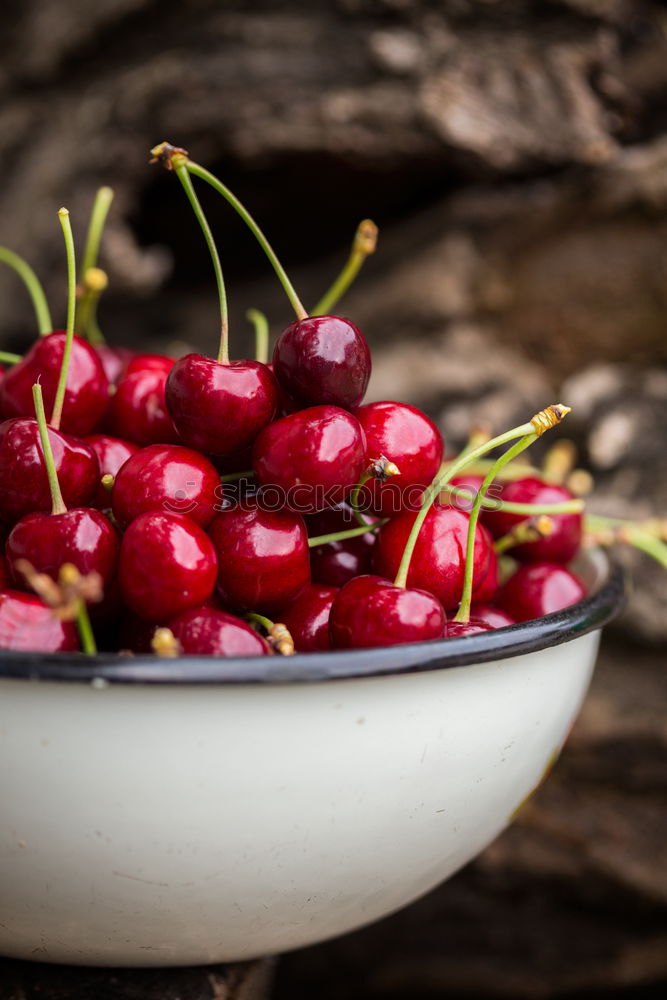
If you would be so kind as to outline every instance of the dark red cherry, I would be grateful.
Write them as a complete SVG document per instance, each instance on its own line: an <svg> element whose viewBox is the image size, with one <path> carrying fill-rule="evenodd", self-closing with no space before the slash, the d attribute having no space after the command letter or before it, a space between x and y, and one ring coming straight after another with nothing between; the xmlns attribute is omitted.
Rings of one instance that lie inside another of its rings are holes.
<svg viewBox="0 0 667 1000"><path fill-rule="evenodd" d="M371 555L375 540L375 533L369 533L348 539L331 542L311 548L310 552L311 574L314 582L333 587L341 587L355 576L371 573ZM358 525L351 508L346 503L308 516L306 520L309 537L315 537L351 529ZM370 523L375 519L368 517Z"/></svg>
<svg viewBox="0 0 667 1000"><path fill-rule="evenodd" d="M369 510L383 517L391 517L404 510L417 510L424 490L432 481L441 465L444 445L441 433L432 421L415 407L403 403L384 401L367 404L354 411L366 435L368 457L372 460L383 456L398 466L399 474L382 481L376 478L366 482L360 496L360 504L364 510Z"/></svg>
<svg viewBox="0 0 667 1000"><path fill-rule="evenodd" d="M310 574L306 528L302 516L287 510L269 511L248 502L219 512L208 531L217 553L219 568L217 594L227 607L268 613L286 605L298 596L310 584Z"/></svg>
<svg viewBox="0 0 667 1000"><path fill-rule="evenodd" d="M431 593L417 589L396 587L387 580L377 576L367 575L350 580L339 592L332 605L330 616L330 635L332 648L349 649L394 645L443 638L446 631L446 617L442 606Z"/></svg>
<svg viewBox="0 0 667 1000"><path fill-rule="evenodd" d="M490 605L473 605L471 609L471 619L488 624L494 629L500 628L516 624L515 620L500 608Z"/></svg>
<svg viewBox="0 0 667 1000"><path fill-rule="evenodd" d="M451 620L447 623L447 638L457 638L494 630L494 626L487 622L471 617L468 622L458 622Z"/></svg>
<svg viewBox="0 0 667 1000"><path fill-rule="evenodd" d="M119 580L124 601L133 612L147 621L161 623L184 610L204 604L213 592L217 574L217 561L211 540L195 522L181 514L150 512L139 515L129 526L122 539L119 567Z"/></svg>
<svg viewBox="0 0 667 1000"><path fill-rule="evenodd" d="M259 485L272 490L265 490L267 501L275 495L281 504L301 513L312 513L341 502L359 479L367 463L364 433L357 419L346 411L334 406L317 406L282 418L265 428L256 441L253 451L253 464Z"/></svg>
<svg viewBox="0 0 667 1000"><path fill-rule="evenodd" d="M10 526L28 513L51 510L52 500L42 454L37 421L33 419L11 419L0 424L0 519ZM68 507L87 506L96 493L100 479L99 465L96 454L89 444L49 427L48 432L64 503Z"/></svg>
<svg viewBox="0 0 667 1000"><path fill-rule="evenodd" d="M586 597L584 585L578 577L559 563L546 562L524 564L507 581L498 593L497 602L516 622L531 620L564 609Z"/></svg>
<svg viewBox="0 0 667 1000"><path fill-rule="evenodd" d="M465 556L469 517L466 513L450 507L433 506L425 518L412 557L407 582L409 586L425 589L434 594L446 609L454 609L461 600L465 569ZM410 531L417 515L410 511L395 517L381 528L373 552L373 565L376 573L392 580L396 576ZM490 534L483 526L478 524L474 549L473 580L473 600L483 602L491 599L497 588L497 561Z"/></svg>
<svg viewBox="0 0 667 1000"><path fill-rule="evenodd" d="M274 348L273 364L276 377L286 393L302 406L308 407L325 404L351 409L361 404L366 391L371 372L371 355L366 341L360 330L347 319L334 316L314 316L293 322L283 331Z"/></svg>
<svg viewBox="0 0 667 1000"><path fill-rule="evenodd" d="M7 589L10 585L10 575L8 566L5 557L0 552L0 591Z"/></svg>
<svg viewBox="0 0 667 1000"><path fill-rule="evenodd" d="M290 604L277 613L277 617L288 629L294 641L296 652L305 652L326 650L331 648L329 633L329 619L332 604L339 588L313 584Z"/></svg>
<svg viewBox="0 0 667 1000"><path fill-rule="evenodd" d="M443 506L449 505L463 511L470 511L474 503L475 495L479 490L483 482L484 477L480 475L462 473L452 478L450 482L452 486L466 490L473 495L470 500L460 496L450 495L443 491L440 498L439 503ZM492 483L487 492L487 496L498 495L500 488L498 483Z"/></svg>
<svg viewBox="0 0 667 1000"><path fill-rule="evenodd" d="M273 420L278 410L278 384L266 365L253 361L236 361L221 365L212 359L198 354L189 354L176 363L169 376L166 393L167 406L183 442L188 446L211 455L226 456L241 451L252 443L263 428Z"/></svg>
<svg viewBox="0 0 667 1000"><path fill-rule="evenodd" d="M122 465L134 454L139 450L139 446L127 441L104 434L86 436L85 441L93 450L97 456L100 470L100 478L110 474L114 479ZM111 492L100 483L91 505L101 509L111 508Z"/></svg>
<svg viewBox="0 0 667 1000"><path fill-rule="evenodd" d="M24 356L23 360L10 369L0 383L0 408L6 418L34 416L32 385L41 382L46 413L49 417L54 404L66 338L64 331L57 331L39 339ZM73 340L61 421L61 430L78 435L85 435L91 432L106 412L109 400L109 383L97 353L85 340L75 336Z"/></svg>
<svg viewBox="0 0 667 1000"><path fill-rule="evenodd" d="M95 349L101 362L108 380L110 384L115 384L124 373L130 361L135 357L136 353L129 348L121 346L114 346L106 344L99 344Z"/></svg>
<svg viewBox="0 0 667 1000"><path fill-rule="evenodd" d="M289 395L278 381L279 397L279 416L285 416L297 412L300 408L299 404L293 399ZM274 376L275 376L274 366L272 362L267 365L267 366Z"/></svg>
<svg viewBox="0 0 667 1000"><path fill-rule="evenodd" d="M200 607L183 612L168 621L168 625L185 654L220 656L257 656L266 655L271 652L267 642L248 624L237 617L226 612L209 607Z"/></svg>
<svg viewBox="0 0 667 1000"><path fill-rule="evenodd" d="M173 359L160 355L137 355L129 363L125 372L119 380L111 400L107 423L114 435L142 445L157 443L178 443L180 439L168 412L165 400L165 388L168 375L174 364Z"/></svg>
<svg viewBox="0 0 667 1000"><path fill-rule="evenodd" d="M550 515L554 531L546 537L512 547L510 553L512 557L521 562L549 561L567 563L573 559L581 545L583 522L581 513ZM534 476L503 483L500 497L502 501L540 505L560 503L574 499L574 495L565 486L548 484ZM500 538L512 530L517 524L526 519L526 515L506 513L501 509L485 513L484 521L495 538Z"/></svg>
<svg viewBox="0 0 667 1000"><path fill-rule="evenodd" d="M112 507L114 516L120 525L127 525L140 514L149 511L163 511L183 514L204 527L208 526L219 507L222 491L219 475L210 461L199 453L181 446L156 444L140 450L130 457L117 474L112 493Z"/></svg>
<svg viewBox="0 0 667 1000"><path fill-rule="evenodd" d="M72 622L62 622L55 617L52 610L35 596L10 590L0 592L0 649L18 651L53 652L79 651L80 647L76 625Z"/></svg>
<svg viewBox="0 0 667 1000"><path fill-rule="evenodd" d="M104 591L109 586L116 572L120 545L118 532L101 512L92 508L74 508L63 513L55 514L35 513L27 515L16 524L10 533L6 543L6 554L15 582L22 587L28 586L24 577L16 567L17 560L25 559L39 572L44 572L56 580L63 564L71 563L84 575L94 571L100 574Z"/></svg>

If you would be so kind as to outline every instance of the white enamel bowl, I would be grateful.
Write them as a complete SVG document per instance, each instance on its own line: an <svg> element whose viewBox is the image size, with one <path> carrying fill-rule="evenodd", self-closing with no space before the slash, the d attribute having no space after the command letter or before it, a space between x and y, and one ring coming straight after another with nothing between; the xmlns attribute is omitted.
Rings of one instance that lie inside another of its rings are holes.
<svg viewBox="0 0 667 1000"><path fill-rule="evenodd" d="M594 592L579 605L536 622L466 638L367 651L239 660L63 657L5 653L0 656L0 955L89 965L164 966L239 960L291 949L338 935L389 914L437 885L473 857L503 829L561 747L581 705L593 669L601 626L620 608L623 596L623 578L597 553L584 567Z"/></svg>

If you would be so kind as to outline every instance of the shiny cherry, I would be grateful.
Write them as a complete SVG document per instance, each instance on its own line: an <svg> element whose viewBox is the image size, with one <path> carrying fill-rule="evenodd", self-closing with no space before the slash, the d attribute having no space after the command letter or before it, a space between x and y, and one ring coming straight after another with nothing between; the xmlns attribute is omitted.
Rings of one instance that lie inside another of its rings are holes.
<svg viewBox="0 0 667 1000"><path fill-rule="evenodd" d="M313 584L290 604L278 612L276 616L288 629L294 641L296 652L306 652L326 650L331 648L329 633L329 618L332 605L339 588Z"/></svg>
<svg viewBox="0 0 667 1000"><path fill-rule="evenodd" d="M475 495L479 490L484 480L484 476L465 473L452 477L450 481L452 486L467 490L472 495L469 500L461 496L450 495L443 491L443 503L447 503L463 511L470 511L474 503ZM496 495L500 488L498 483L492 483L487 492L487 498ZM483 517L486 513L483 507L482 512Z"/></svg>
<svg viewBox="0 0 667 1000"><path fill-rule="evenodd" d="M367 462L364 433L357 419L346 411L334 406L319 406L303 410L275 421L260 434L253 449L253 464L259 485L273 488L267 492L267 497L280 497L282 504L301 513L311 513L341 502L360 478Z"/></svg>
<svg viewBox="0 0 667 1000"><path fill-rule="evenodd" d="M302 516L287 510L268 511L248 501L240 505L220 511L208 529L217 554L219 566L217 594L227 607L268 613L286 605L298 596L311 583L306 529Z"/></svg>
<svg viewBox="0 0 667 1000"><path fill-rule="evenodd" d="M515 620L500 608L492 605L473 605L471 609L471 620L485 623L496 629L516 624Z"/></svg>
<svg viewBox="0 0 667 1000"><path fill-rule="evenodd" d="M108 474L115 478L122 465L134 454L139 450L139 446L127 441L104 434L87 436L84 441L93 449L98 459L101 478ZM100 483L91 505L101 509L111 508L111 492Z"/></svg>
<svg viewBox="0 0 667 1000"><path fill-rule="evenodd" d="M332 605L330 616L330 635L332 648L347 649L387 646L443 638L446 632L446 617L442 606L432 594L420 589L395 587L390 581L374 575L364 575L351 580L339 591Z"/></svg>
<svg viewBox="0 0 667 1000"><path fill-rule="evenodd" d="M55 617L52 610L35 596L10 590L0 591L0 649L18 651L53 652L63 652L78 651L80 647L76 625L72 622L62 622Z"/></svg>
<svg viewBox="0 0 667 1000"><path fill-rule="evenodd" d="M36 382L41 382L46 411L49 415L54 404L64 350L66 335L63 331L57 331L39 339L30 349L21 361L10 369L0 383L0 408L6 417L28 417L34 414L32 387ZM72 344L60 430L77 435L86 435L92 431L106 412L109 401L109 383L97 352L84 340L74 335Z"/></svg>
<svg viewBox="0 0 667 1000"><path fill-rule="evenodd" d="M549 561L567 563L573 559L582 544L583 518L580 513L550 515L554 530L548 536L512 547L509 554L519 562L534 562ZM540 505L559 503L574 499L574 495L565 486L548 484L536 477L527 477L502 484L500 499L508 502ZM507 513L501 509L485 513L484 521L495 538L500 538L512 530L517 524L526 519L526 515Z"/></svg>
<svg viewBox="0 0 667 1000"><path fill-rule="evenodd" d="M367 404L354 411L366 435L368 457L372 460L384 456L398 467L400 473L383 481L379 478L371 479L364 484L360 497L360 506L383 517L391 517L404 510L418 510L423 491L432 481L441 465L444 445L441 433L433 422L415 407L400 402L385 401Z"/></svg>
<svg viewBox="0 0 667 1000"><path fill-rule="evenodd" d="M413 553L407 580L409 586L425 589L434 594L447 610L455 608L461 599L465 569L465 556L469 517L466 513L451 507L434 505L426 516ZM412 512L407 512L392 519L380 529L373 553L373 565L376 573L391 579L396 576L410 531L417 515ZM482 525L478 525L475 538L473 573L473 600L481 603L492 599L497 589L497 561L490 534Z"/></svg>
<svg viewBox="0 0 667 1000"><path fill-rule="evenodd" d="M0 520L10 525L29 513L51 510L52 500L42 454L37 421L33 419L11 419L0 424ZM49 428L48 432L64 502L68 508L87 505L95 495L100 481L100 471L96 454L89 445L67 434Z"/></svg>
<svg viewBox="0 0 667 1000"><path fill-rule="evenodd" d="M165 400L165 388L168 375L174 364L173 359L160 355L136 355L128 364L125 372L119 380L111 400L106 424L114 435L141 445L157 443L178 443L180 439L168 412Z"/></svg>
<svg viewBox="0 0 667 1000"><path fill-rule="evenodd" d="M307 407L328 403L349 410L361 404L366 391L371 372L371 355L366 341L360 330L348 320L337 316L314 316L292 322L282 333L274 349L273 364L276 377L287 394L299 404Z"/></svg>
<svg viewBox="0 0 667 1000"><path fill-rule="evenodd" d="M375 534L370 532L359 536L312 547L310 551L311 574L314 582L334 587L340 587L356 576L370 573L372 549L375 543ZM347 530L358 525L352 510L346 503L308 516L306 520L309 537L315 537Z"/></svg>
<svg viewBox="0 0 667 1000"><path fill-rule="evenodd" d="M111 498L114 516L120 525L127 525L137 516L148 511L164 511L183 514L205 528L211 522L219 506L222 489L219 475L210 461L201 454L183 446L154 444L138 451L127 460L116 476Z"/></svg>
<svg viewBox="0 0 667 1000"><path fill-rule="evenodd" d="M124 601L133 612L145 620L160 623L181 612L202 604L213 594L217 573L217 559L212 543L199 525L183 515L172 513L149 512L140 515L131 522L122 539L119 567L119 580Z"/></svg>
<svg viewBox="0 0 667 1000"><path fill-rule="evenodd" d="M266 365L253 361L234 361L224 365L200 354L189 354L176 363L168 378L166 392L167 406L183 442L190 447L208 454L224 457L240 451L252 444L262 429L273 420L278 411L279 393L275 378Z"/></svg>
<svg viewBox="0 0 667 1000"><path fill-rule="evenodd" d="M494 630L494 626L487 622L472 617L466 622L458 622L451 620L447 623L447 638L457 638Z"/></svg>
<svg viewBox="0 0 667 1000"><path fill-rule="evenodd" d="M586 591L580 579L561 564L552 562L537 562L524 564L508 579L498 594L497 602L517 623L538 618L548 614L562 610L586 597Z"/></svg>
<svg viewBox="0 0 667 1000"><path fill-rule="evenodd" d="M128 348L121 346L114 346L107 344L101 344L94 347L97 353L103 367L109 383L116 384L125 371L129 362L135 357L136 352Z"/></svg>
<svg viewBox="0 0 667 1000"><path fill-rule="evenodd" d="M171 619L167 623L184 654L219 656L257 656L266 655L271 652L267 642L251 627L239 618L226 612L209 607L200 607L183 612Z"/></svg>

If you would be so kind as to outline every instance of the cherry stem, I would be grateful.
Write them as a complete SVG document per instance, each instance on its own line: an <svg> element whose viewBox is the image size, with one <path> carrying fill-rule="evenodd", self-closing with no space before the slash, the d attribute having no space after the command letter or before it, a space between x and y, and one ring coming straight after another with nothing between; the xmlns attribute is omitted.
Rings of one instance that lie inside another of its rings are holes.
<svg viewBox="0 0 667 1000"><path fill-rule="evenodd" d="M40 335L45 336L53 331L53 326L49 308L43 288L34 271L26 261L14 252L4 246L0 246L0 262L6 264L12 268L22 280L30 296L36 316Z"/></svg>
<svg viewBox="0 0 667 1000"><path fill-rule="evenodd" d="M622 542L629 544L655 559L663 568L667 569L667 545L652 532L643 527L641 522L635 522L628 520L597 515L587 515L585 519L585 527L586 531L609 533L610 537L609 543Z"/></svg>
<svg viewBox="0 0 667 1000"><path fill-rule="evenodd" d="M236 482L245 479L254 478L255 474L254 470L250 469L223 475L220 476L220 480L222 484Z"/></svg>
<svg viewBox="0 0 667 1000"><path fill-rule="evenodd" d="M341 531L319 536L315 536L308 539L308 546L311 548L333 542L340 541L361 536L368 533L374 533L387 523L389 519L385 518L374 523Z"/></svg>
<svg viewBox="0 0 667 1000"><path fill-rule="evenodd" d="M246 319L253 324L255 333L255 360L267 365L269 357L269 324L266 315L258 309L251 308L246 311Z"/></svg>
<svg viewBox="0 0 667 1000"><path fill-rule="evenodd" d="M562 404L555 404L534 415L531 421L516 427L465 452L446 466L441 468L438 474L423 495L421 507L414 522L409 535L394 584L405 588L411 560L420 530L432 504L444 486L465 467L474 463L477 459L496 448L516 439L531 434L539 436L558 423L570 410Z"/></svg>
<svg viewBox="0 0 667 1000"><path fill-rule="evenodd" d="M364 518L359 508L359 495L362 488L373 476L372 471L366 470L361 476L351 493L349 502L355 517L360 526L368 528L368 522Z"/></svg>
<svg viewBox="0 0 667 1000"><path fill-rule="evenodd" d="M229 327L227 297L220 260L214 238L189 176L187 161L182 163L180 159L174 163L174 169L184 189L202 230L210 255L216 279L218 293L220 313L220 340L217 361L221 364L229 364L229 354L228 341Z"/></svg>
<svg viewBox="0 0 667 1000"><path fill-rule="evenodd" d="M76 622L83 653L90 655L96 655L98 651L86 603L83 599L78 599L77 606Z"/></svg>
<svg viewBox="0 0 667 1000"><path fill-rule="evenodd" d="M500 469L533 443L539 437L534 431L525 435L504 454L497 459L494 465L486 475L480 487L470 512L466 548L464 583L460 605L454 621L461 622L469 622L473 583L474 551L477 525L484 497L488 488L492 483Z"/></svg>
<svg viewBox="0 0 667 1000"><path fill-rule="evenodd" d="M61 208L58 213L64 236L67 256L68 284L68 298L66 336L59 379L51 419L51 424L55 429L59 429L64 401L71 352L74 333L74 325L76 302L76 265L74 244L69 214L67 208Z"/></svg>
<svg viewBox="0 0 667 1000"><path fill-rule="evenodd" d="M532 476L539 475L539 469L529 463L519 462L514 462L503 469L501 474L498 478L504 481L509 481ZM471 475L485 475L493 464L492 460L474 461L465 471ZM453 461L457 462L461 459L466 457L472 452L466 447L453 459L444 463L442 468L447 469L450 467Z"/></svg>
<svg viewBox="0 0 667 1000"><path fill-rule="evenodd" d="M334 305L340 300L357 276L366 258L376 251L378 228L372 220L366 219L361 222L357 228L348 259L343 268L328 290L322 297L311 312L312 316L329 314Z"/></svg>
<svg viewBox="0 0 667 1000"><path fill-rule="evenodd" d="M258 624L265 629L268 634L273 628L275 623L269 619L267 617L257 613L246 613L245 618L250 622Z"/></svg>
<svg viewBox="0 0 667 1000"><path fill-rule="evenodd" d="M114 197L114 190L107 186L102 186L96 193L95 199L91 213L85 244L81 271L85 275L88 270L97 266L101 238L109 210Z"/></svg>
<svg viewBox="0 0 667 1000"><path fill-rule="evenodd" d="M23 360L21 355L19 355L7 352L0 352L0 363L9 364L11 365L16 364Z"/></svg>
<svg viewBox="0 0 667 1000"><path fill-rule="evenodd" d="M551 517L547 515L541 515L535 518L529 518L520 522L512 527L513 528L493 544L497 555L501 555L519 545L530 543L546 537L553 533L555 525Z"/></svg>
<svg viewBox="0 0 667 1000"><path fill-rule="evenodd" d="M96 267L91 267L84 273L83 288L77 306L77 311L75 321L75 328L93 345L105 344L106 340L101 331L97 319L97 310L100 297L108 285L108 278L106 272Z"/></svg>
<svg viewBox="0 0 667 1000"><path fill-rule="evenodd" d="M491 510L514 514L536 515L569 514L581 513L585 508L585 501L579 498L550 504L533 504L505 501L501 499L484 496L482 503L483 508ZM470 502L474 501L476 493L464 488L456 487L446 483L441 490Z"/></svg>
<svg viewBox="0 0 667 1000"><path fill-rule="evenodd" d="M48 429L43 400L42 388L40 382L32 386L32 392L42 451L52 502L52 514L62 514L67 512L59 484L54 458L48 433Z"/></svg>

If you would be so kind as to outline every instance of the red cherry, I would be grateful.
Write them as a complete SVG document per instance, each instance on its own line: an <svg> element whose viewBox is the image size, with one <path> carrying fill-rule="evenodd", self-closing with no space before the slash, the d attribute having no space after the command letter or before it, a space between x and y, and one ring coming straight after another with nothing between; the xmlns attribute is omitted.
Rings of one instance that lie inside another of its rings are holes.
<svg viewBox="0 0 667 1000"><path fill-rule="evenodd" d="M42 454L37 423L35 419L14 419L0 423L0 519L10 525L29 513L51 510L52 500ZM100 479L99 465L96 454L89 444L49 427L48 432L64 503L68 507L86 506L96 493Z"/></svg>
<svg viewBox="0 0 667 1000"><path fill-rule="evenodd" d="M583 525L582 514L550 514L554 531L546 537L512 547L510 551L511 556L521 562L549 561L567 563L573 559L581 544ZM503 483L500 497L503 501L541 505L559 503L574 499L574 495L564 486L548 484L535 477L527 477L523 479ZM499 538L511 531L517 524L526 519L525 515L507 513L501 510L486 512L484 520L495 538Z"/></svg>
<svg viewBox="0 0 667 1000"><path fill-rule="evenodd" d="M291 603L277 614L280 621L286 625L294 641L297 652L320 651L330 649L329 622L331 607L338 592L338 588L313 584Z"/></svg>
<svg viewBox="0 0 667 1000"><path fill-rule="evenodd" d="M475 495L479 490L484 480L484 476L465 473L453 477L450 481L451 485L466 490L473 495L470 500L460 496L451 495L447 497L447 502L452 506L466 512L470 511L474 503ZM497 496L500 489L499 483L492 483L487 492L487 497ZM486 511L482 507L482 516L485 516Z"/></svg>
<svg viewBox="0 0 667 1000"><path fill-rule="evenodd" d="M141 445L157 443L178 443L180 439L168 412L165 400L165 388L169 372L174 364L173 359L158 355L138 355L129 362L126 371L118 382L109 407L108 422L113 434Z"/></svg>
<svg viewBox="0 0 667 1000"><path fill-rule="evenodd" d="M360 478L366 464L365 438L358 420L346 411L334 406L317 406L282 418L265 428L256 441L253 451L253 463L259 485L275 487L281 503L300 513L311 513L341 502ZM274 490L265 495L273 500Z"/></svg>
<svg viewBox="0 0 667 1000"><path fill-rule="evenodd" d="M397 587L379 576L367 575L358 577L349 582L340 590L333 603L330 616L330 635L333 648L351 649L394 645L443 638L446 631L446 617L442 607L433 595L423 590Z"/></svg>
<svg viewBox="0 0 667 1000"><path fill-rule="evenodd" d="M349 320L334 316L314 316L292 322L283 332L274 349L273 364L276 377L287 394L304 407L328 403L348 410L358 406L363 400L371 373L371 355L366 341L360 330Z"/></svg>
<svg viewBox="0 0 667 1000"><path fill-rule="evenodd" d="M257 656L270 654L270 649L266 641L244 621L226 612L209 607L200 607L183 612L168 621L168 625L185 654L223 656Z"/></svg>
<svg viewBox="0 0 667 1000"><path fill-rule="evenodd" d="M278 388L275 378L266 365L252 361L238 361L222 364L200 354L189 354L176 363L169 376L166 393L167 406L180 435L186 445L211 455L226 456L241 451L252 443L263 428L273 420L278 410Z"/></svg>
<svg viewBox="0 0 667 1000"><path fill-rule="evenodd" d="M10 577L9 568L6 560L4 556L0 553L0 591L7 589L10 585Z"/></svg>
<svg viewBox="0 0 667 1000"><path fill-rule="evenodd" d="M44 572L56 580L63 564L71 563L84 575L94 571L100 574L104 590L109 586L116 572L120 542L118 533L109 520L99 511L92 508L74 508L63 513L55 514L35 513L25 516L13 528L6 542L6 555L15 581L23 587L27 586L24 576L16 569L16 562L20 559L25 559L39 572Z"/></svg>
<svg viewBox="0 0 667 1000"><path fill-rule="evenodd" d="M370 532L360 536L328 543L311 548L310 560L313 582L339 588L356 576L370 573L372 549L375 543L375 534ZM356 527L357 523L351 508L344 504L308 516L306 522L309 536L314 537L334 533Z"/></svg>
<svg viewBox="0 0 667 1000"><path fill-rule="evenodd" d="M164 511L183 514L205 528L211 522L219 506L222 489L219 475L210 461L197 452L181 446L155 444L138 451L127 460L116 476L112 494L112 507L115 519L122 525L128 524L140 514L149 511Z"/></svg>
<svg viewBox="0 0 667 1000"><path fill-rule="evenodd" d="M76 651L80 649L76 625L72 622L61 622L54 616L53 611L35 596L10 590L0 592L0 649L19 651L55 652Z"/></svg>
<svg viewBox="0 0 667 1000"><path fill-rule="evenodd" d="M292 399L279 382L278 381L279 397L279 415L284 416L297 412L300 408L299 404L294 400ZM274 376L275 378L275 372L273 363L271 361L267 366Z"/></svg>
<svg viewBox="0 0 667 1000"><path fill-rule="evenodd" d="M497 603L518 622L530 620L561 610L583 599L586 595L586 591L580 579L559 563L545 562L524 564L510 577L498 593Z"/></svg>
<svg viewBox="0 0 667 1000"><path fill-rule="evenodd" d="M110 475L115 478L122 465L134 454L140 449L137 445L108 435L100 434L86 437L85 441L93 450L97 456L100 470L100 478L106 475ZM92 503L96 507L100 509L111 508L111 492L100 483Z"/></svg>
<svg viewBox="0 0 667 1000"><path fill-rule="evenodd" d="M471 620L485 623L496 629L516 624L515 620L500 608L490 605L473 605L471 611Z"/></svg>
<svg viewBox="0 0 667 1000"><path fill-rule="evenodd" d="M423 491L433 480L442 462L444 446L442 436L435 424L424 414L413 406L397 402L385 401L368 404L354 411L366 435L368 458L373 459L382 455L395 464L401 472L387 480L371 479L364 485L360 498L363 509L368 509L383 517L391 517L405 509L418 510Z"/></svg>
<svg viewBox="0 0 667 1000"><path fill-rule="evenodd" d="M107 378L111 384L115 384L125 372L128 364L135 356L136 352L128 348L121 346L114 346L106 344L99 344L95 349L103 367Z"/></svg>
<svg viewBox="0 0 667 1000"><path fill-rule="evenodd" d="M219 570L217 594L226 606L239 609L269 612L284 606L297 597L310 584L310 574L306 528L302 517L288 510L268 511L246 501L242 506L234 506L219 513L210 526L209 533L218 556Z"/></svg>
<svg viewBox="0 0 667 1000"><path fill-rule="evenodd" d="M458 622L450 620L447 624L447 638L457 638L494 630L494 626L487 622L471 617L468 622Z"/></svg>
<svg viewBox="0 0 667 1000"><path fill-rule="evenodd" d="M34 416L32 385L41 382L45 407L49 414L55 401L66 337L64 331L56 331L41 338L31 347L22 360L8 371L0 384L0 407L6 418ZM74 336L72 346L60 429L73 434L85 435L91 432L107 410L109 399L109 383L97 353L84 339Z"/></svg>
<svg viewBox="0 0 667 1000"><path fill-rule="evenodd" d="M203 604L213 593L217 572L217 560L211 541L196 523L180 514L150 512L139 515L129 526L122 539L119 568L119 579L123 598L130 609L145 620L159 623L185 610Z"/></svg>
<svg viewBox="0 0 667 1000"><path fill-rule="evenodd" d="M446 609L454 609L461 600L465 570L465 555L469 518L466 513L451 507L433 506L426 516L413 553L407 580L409 586L427 589L434 594ZM376 573L392 579L396 576L410 531L417 515L411 511L395 517L381 528L373 552L373 565ZM497 561L490 534L482 525L478 525L475 538L473 572L473 599L483 602L492 598L497 588Z"/></svg>

